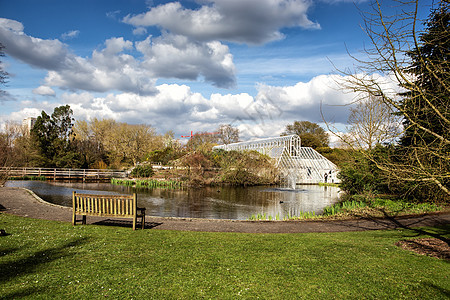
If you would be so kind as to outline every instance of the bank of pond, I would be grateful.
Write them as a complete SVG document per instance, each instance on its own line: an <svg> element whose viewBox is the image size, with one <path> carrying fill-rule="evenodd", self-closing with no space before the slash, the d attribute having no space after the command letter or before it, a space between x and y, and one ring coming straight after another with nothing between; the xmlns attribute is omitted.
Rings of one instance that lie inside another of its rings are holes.
<svg viewBox="0 0 450 300"><path fill-rule="evenodd" d="M152 180L134 181L111 181L115 184L96 182L69 182L26 180L12 180L6 182L6 186L27 188L43 199L51 203L72 207L72 191L94 194L126 194L137 193L139 206L145 207L148 216L169 217L219 219L246 220L281 220L327 218L339 218L365 214L382 216L382 212L398 215L403 214L425 213L447 209L434 204L416 204L394 199L381 198L367 199L363 197L342 197L342 193L338 186L296 185L295 189L283 187L265 186L238 187L234 186L210 186L199 188L195 188L184 186L176 181Z"/></svg>

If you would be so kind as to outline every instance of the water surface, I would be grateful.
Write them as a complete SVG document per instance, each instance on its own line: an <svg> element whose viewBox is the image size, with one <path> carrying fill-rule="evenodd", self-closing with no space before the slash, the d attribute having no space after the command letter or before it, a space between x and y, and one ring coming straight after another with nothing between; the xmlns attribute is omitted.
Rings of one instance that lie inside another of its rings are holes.
<svg viewBox="0 0 450 300"><path fill-rule="evenodd" d="M257 187L208 187L196 189L187 188L181 189L171 189L157 188L149 190L115 185L106 183L57 182L49 181L8 181L5 186L24 187L31 190L43 199L49 202L70 207L72 206L72 192L98 194L130 194L136 192L138 199L138 205L146 208L146 214L151 216L197 218L245 220L258 214L275 217L282 219L286 216L296 216L303 212L314 212L321 215L325 206L332 205L338 201L339 189L335 187L327 187L312 185L297 185L295 190L287 188Z"/></svg>

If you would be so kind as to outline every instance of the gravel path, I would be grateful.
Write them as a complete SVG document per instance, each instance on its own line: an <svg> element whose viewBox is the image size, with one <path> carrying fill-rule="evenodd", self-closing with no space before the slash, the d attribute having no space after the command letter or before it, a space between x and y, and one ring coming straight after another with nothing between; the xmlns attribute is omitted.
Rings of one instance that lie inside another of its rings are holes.
<svg viewBox="0 0 450 300"><path fill-rule="evenodd" d="M257 233L297 233L320 232L336 232L390 229L412 227L441 225L450 223L450 213L432 214L416 217L408 217L347 220L337 221L247 221L223 220L197 219L146 217L146 229L174 230L185 231L228 232ZM71 222L72 214L72 209L48 203L41 199L32 192L22 188L0 187L0 211L7 213L32 218ZM111 219L96 217L87 217L87 224L95 224L131 227L131 219Z"/></svg>

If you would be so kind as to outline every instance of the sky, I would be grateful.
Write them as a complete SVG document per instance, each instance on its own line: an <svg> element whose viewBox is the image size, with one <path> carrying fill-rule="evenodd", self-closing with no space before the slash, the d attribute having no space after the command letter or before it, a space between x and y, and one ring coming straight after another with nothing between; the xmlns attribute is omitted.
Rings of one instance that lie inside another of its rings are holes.
<svg viewBox="0 0 450 300"><path fill-rule="evenodd" d="M149 124L162 134L170 130L174 132L176 139L193 131L213 132L222 124L230 124L240 130L241 140L278 136L284 131L286 125L298 121L308 121L317 123L324 127L324 119L343 130L347 123L350 104L356 95L341 90L336 82L342 79L337 70L352 69L355 62L349 55L359 57L369 41L361 27L363 23L361 12L369 10L369 2L362 0L195 0L182 1L134 0L0 0L0 42L5 46L2 67L9 75L7 85L0 88L7 92L0 99L0 128L8 121L20 121L28 117L38 117L43 109L50 115L57 106L69 104L76 120L111 119L132 124ZM429 1L420 1L425 15L429 12ZM383 1L383 5L390 6L390 1Z"/></svg>

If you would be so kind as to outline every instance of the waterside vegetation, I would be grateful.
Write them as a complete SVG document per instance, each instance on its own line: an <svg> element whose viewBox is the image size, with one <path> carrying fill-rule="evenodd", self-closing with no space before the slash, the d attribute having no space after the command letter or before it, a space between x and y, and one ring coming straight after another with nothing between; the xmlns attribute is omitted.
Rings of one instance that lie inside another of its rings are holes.
<svg viewBox="0 0 450 300"><path fill-rule="evenodd" d="M183 182L174 180L166 180L146 179L136 180L124 179L120 179L112 178L111 180L111 184L117 185L121 185L138 188L138 189L142 189L165 188L179 188L183 187Z"/></svg>
<svg viewBox="0 0 450 300"><path fill-rule="evenodd" d="M8 180L30 180L41 181L45 181L48 179L44 176L11 176L6 179Z"/></svg>
<svg viewBox="0 0 450 300"><path fill-rule="evenodd" d="M322 214L316 214L313 212L301 212L295 215L288 214L282 220L303 220L307 219L322 220L345 219L351 219L364 217L377 218L393 217L419 214L417 215L438 212L449 212L450 208L444 205L440 205L433 203L423 203L411 202L404 199L393 199L389 197L377 197L367 198L361 195L355 195L351 197L343 197L346 199L327 207L325 207ZM266 220L270 221L277 220L281 220L279 216L272 216L263 213L250 216L248 220Z"/></svg>

